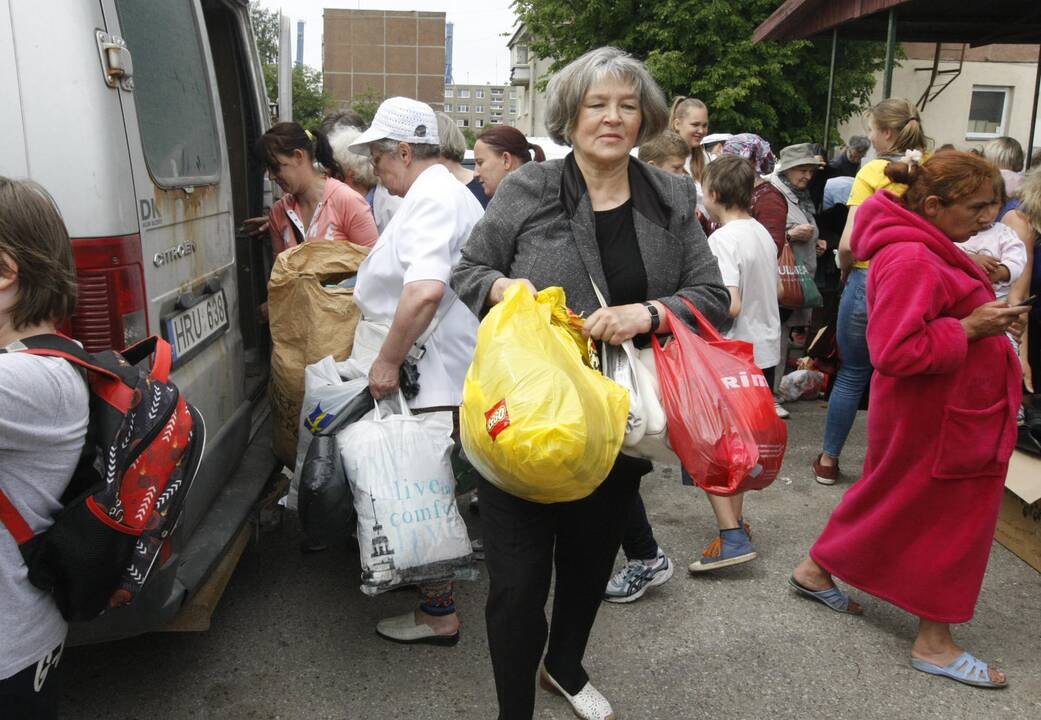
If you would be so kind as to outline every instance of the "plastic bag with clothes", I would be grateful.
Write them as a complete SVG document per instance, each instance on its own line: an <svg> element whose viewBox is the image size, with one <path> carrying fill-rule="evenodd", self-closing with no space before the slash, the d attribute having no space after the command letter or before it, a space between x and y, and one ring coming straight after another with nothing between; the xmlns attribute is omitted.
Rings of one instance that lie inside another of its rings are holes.
<svg viewBox="0 0 1041 720"><path fill-rule="evenodd" d="M479 327L474 358L466 376L460 419L462 442L468 459L486 479L510 494L533 502L548 503L578 500L591 494L609 474L625 438L629 398L626 390L590 367L589 343L581 335L581 320L567 310L563 290L559 287L544 289L534 298L524 286L516 283L507 290L504 300L489 311Z"/></svg>
<svg viewBox="0 0 1041 720"><path fill-rule="evenodd" d="M336 362L331 355L307 366L304 372L304 396L298 418L297 442L293 477L286 500L286 506L291 509L298 509L298 491L304 459L313 438L336 420L344 407L368 386L368 377L360 373L351 361Z"/></svg>
<svg viewBox="0 0 1041 720"><path fill-rule="evenodd" d="M412 415L401 393L396 400L377 403L366 417L349 425L337 435L342 461L353 495L362 572L362 591L372 596L400 586L447 579L476 579L477 570L465 523L461 520L455 498L455 482L450 456L454 444L451 437L453 426L451 411ZM396 412L387 413L386 407L393 401Z"/></svg>
<svg viewBox="0 0 1041 720"><path fill-rule="evenodd" d="M812 400L817 398L819 394L826 389L827 379L824 373L816 369L803 368L794 371L782 377L779 385L778 396L783 402L796 401L802 399Z"/></svg>

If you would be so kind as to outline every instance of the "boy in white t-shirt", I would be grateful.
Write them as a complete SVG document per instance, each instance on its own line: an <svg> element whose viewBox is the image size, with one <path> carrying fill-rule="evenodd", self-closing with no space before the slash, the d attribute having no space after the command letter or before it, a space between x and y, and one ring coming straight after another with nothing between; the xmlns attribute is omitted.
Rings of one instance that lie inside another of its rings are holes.
<svg viewBox="0 0 1041 720"><path fill-rule="evenodd" d="M749 214L756 172L748 160L728 154L707 165L703 181L705 205L711 216L720 226L707 240L718 261L723 281L731 296L729 314L733 321L731 327L723 333L725 337L752 342L755 362L772 388L774 369L780 360L779 351L781 326L777 301L778 266L775 243L767 230ZM748 562L756 557L742 513L743 493L728 497L707 494L719 526L719 537L706 548L701 559L691 564L689 570L696 573Z"/></svg>

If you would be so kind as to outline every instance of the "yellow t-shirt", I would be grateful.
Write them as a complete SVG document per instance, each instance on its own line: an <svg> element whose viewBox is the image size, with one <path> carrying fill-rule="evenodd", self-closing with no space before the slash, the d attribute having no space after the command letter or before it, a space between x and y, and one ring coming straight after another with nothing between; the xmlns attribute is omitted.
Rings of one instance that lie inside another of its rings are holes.
<svg viewBox="0 0 1041 720"><path fill-rule="evenodd" d="M902 195L907 189L907 184L895 183L885 175L885 170L891 160L875 159L863 166L857 173L846 205L852 207L859 206L876 192L881 189L885 189L897 196ZM852 267L864 269L869 267L869 261L856 261Z"/></svg>

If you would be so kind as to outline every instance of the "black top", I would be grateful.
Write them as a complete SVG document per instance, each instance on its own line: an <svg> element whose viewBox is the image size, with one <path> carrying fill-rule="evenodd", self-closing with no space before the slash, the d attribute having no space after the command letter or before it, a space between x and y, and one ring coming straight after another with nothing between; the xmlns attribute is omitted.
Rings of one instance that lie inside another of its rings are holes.
<svg viewBox="0 0 1041 720"><path fill-rule="evenodd" d="M473 178L466 186L480 203L482 208L486 208L491 199L485 192L483 186L477 178Z"/></svg>
<svg viewBox="0 0 1041 720"><path fill-rule="evenodd" d="M632 200L630 199L621 205L610 210L594 212L596 238L600 253L602 265L607 282L611 306L644 302L647 298L647 275L638 242L633 219Z"/></svg>

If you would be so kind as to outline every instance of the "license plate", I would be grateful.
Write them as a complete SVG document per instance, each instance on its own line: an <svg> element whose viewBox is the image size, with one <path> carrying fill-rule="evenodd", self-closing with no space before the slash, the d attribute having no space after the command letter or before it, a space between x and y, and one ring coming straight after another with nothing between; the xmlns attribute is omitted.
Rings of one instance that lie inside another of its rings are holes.
<svg viewBox="0 0 1041 720"><path fill-rule="evenodd" d="M195 350L201 349L210 339L218 335L228 328L229 324L226 298L223 290L210 295L190 308L165 319L166 338L171 345L174 361L183 360Z"/></svg>

